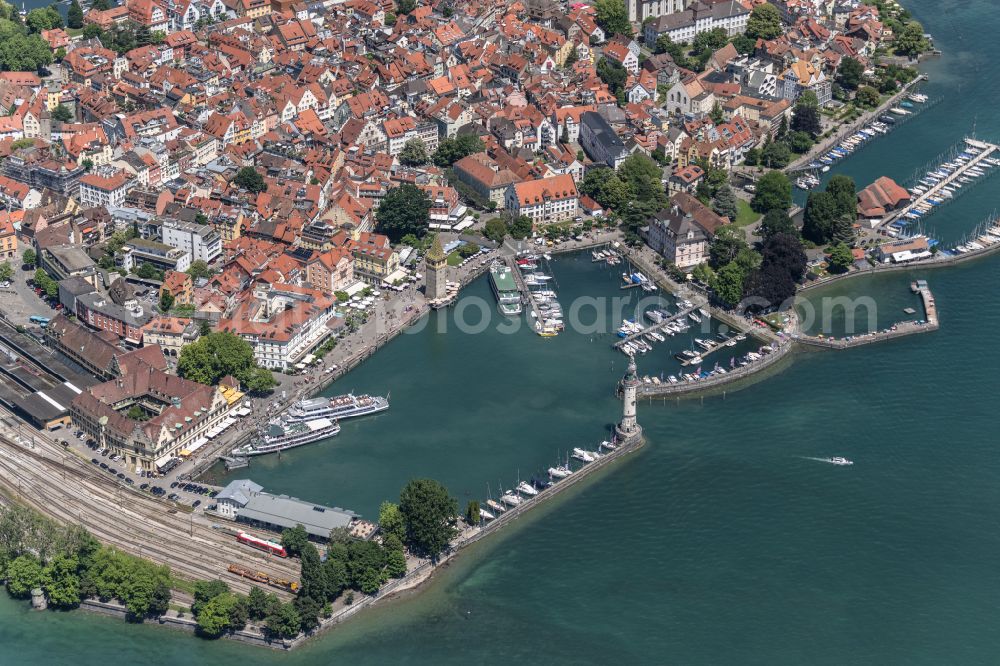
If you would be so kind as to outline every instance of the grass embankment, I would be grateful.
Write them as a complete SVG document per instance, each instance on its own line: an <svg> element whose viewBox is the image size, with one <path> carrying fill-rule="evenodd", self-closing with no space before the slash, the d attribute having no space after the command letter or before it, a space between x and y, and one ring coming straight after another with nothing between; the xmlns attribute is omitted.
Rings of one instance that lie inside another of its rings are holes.
<svg viewBox="0 0 1000 666"><path fill-rule="evenodd" d="M749 203L741 199L737 199L737 205L738 211L736 219L733 223L738 227L743 227L752 224L761 218L760 214L755 212L751 207Z"/></svg>

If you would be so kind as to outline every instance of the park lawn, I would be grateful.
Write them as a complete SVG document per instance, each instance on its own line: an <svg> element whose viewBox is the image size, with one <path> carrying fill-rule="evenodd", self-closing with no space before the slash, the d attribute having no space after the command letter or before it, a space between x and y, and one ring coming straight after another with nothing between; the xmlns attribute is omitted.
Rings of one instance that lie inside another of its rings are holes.
<svg viewBox="0 0 1000 666"><path fill-rule="evenodd" d="M749 203L741 199L737 199L738 213L734 224L739 227L743 227L752 224L761 218L761 215L757 213L750 207Z"/></svg>
<svg viewBox="0 0 1000 666"><path fill-rule="evenodd" d="M447 258L447 265L453 267L457 267L461 263L463 259L460 253L456 250L449 254Z"/></svg>

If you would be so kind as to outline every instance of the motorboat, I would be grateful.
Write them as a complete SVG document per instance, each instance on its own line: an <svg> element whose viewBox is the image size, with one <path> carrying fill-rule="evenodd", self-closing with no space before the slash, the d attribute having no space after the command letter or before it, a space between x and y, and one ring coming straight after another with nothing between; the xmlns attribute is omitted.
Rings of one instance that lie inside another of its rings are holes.
<svg viewBox="0 0 1000 666"><path fill-rule="evenodd" d="M560 465L562 466L551 467L547 470L550 476L556 478L562 479L567 477L573 473L566 465Z"/></svg>
<svg viewBox="0 0 1000 666"><path fill-rule="evenodd" d="M537 495L539 491L524 480L517 485L516 490L524 494L529 496L533 496Z"/></svg>

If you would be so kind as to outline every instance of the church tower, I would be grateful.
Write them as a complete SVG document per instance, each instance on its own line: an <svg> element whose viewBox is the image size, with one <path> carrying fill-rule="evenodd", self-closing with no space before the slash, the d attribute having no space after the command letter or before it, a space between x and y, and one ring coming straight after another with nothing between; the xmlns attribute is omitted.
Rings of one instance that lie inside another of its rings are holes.
<svg viewBox="0 0 1000 666"><path fill-rule="evenodd" d="M425 258L425 297L432 301L446 298L447 268L447 258L441 245L439 237L435 237L432 245Z"/></svg>
<svg viewBox="0 0 1000 666"><path fill-rule="evenodd" d="M631 443L642 437L642 428L637 422L636 414L637 398L637 389L640 383L637 374L637 369L634 357L630 357L626 373L621 382L621 386L623 401L623 418L616 428L616 434L621 444Z"/></svg>

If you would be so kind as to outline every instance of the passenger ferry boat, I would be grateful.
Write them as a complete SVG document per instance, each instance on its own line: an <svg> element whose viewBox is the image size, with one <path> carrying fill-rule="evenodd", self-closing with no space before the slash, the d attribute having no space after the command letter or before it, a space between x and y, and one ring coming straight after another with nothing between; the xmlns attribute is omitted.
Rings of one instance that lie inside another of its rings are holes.
<svg viewBox="0 0 1000 666"><path fill-rule="evenodd" d="M510 268L496 262L490 268L490 283L498 302L498 309L500 313L509 316L517 316L522 313L521 297Z"/></svg>
<svg viewBox="0 0 1000 666"><path fill-rule="evenodd" d="M322 397L299 400L289 407L284 418L286 422L291 423L321 418L342 419L368 415L389 409L389 401L387 397L365 395L357 396L351 393L330 398Z"/></svg>
<svg viewBox="0 0 1000 666"><path fill-rule="evenodd" d="M261 440L233 449L232 455L253 456L279 452L335 436L340 432L340 426L336 421L326 418L320 418L305 421L291 422L280 420L271 421Z"/></svg>

